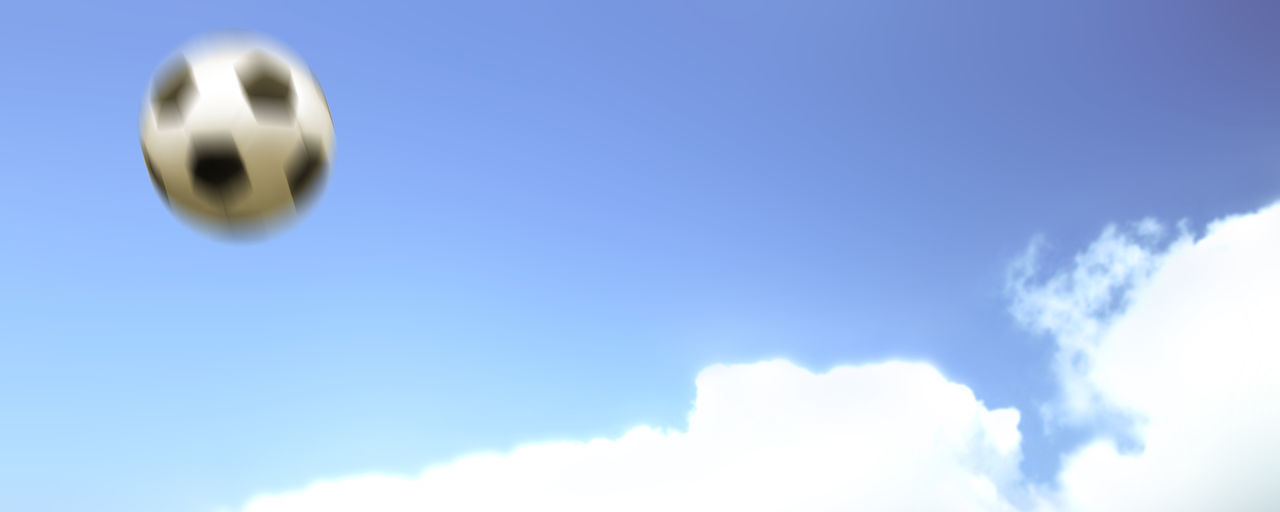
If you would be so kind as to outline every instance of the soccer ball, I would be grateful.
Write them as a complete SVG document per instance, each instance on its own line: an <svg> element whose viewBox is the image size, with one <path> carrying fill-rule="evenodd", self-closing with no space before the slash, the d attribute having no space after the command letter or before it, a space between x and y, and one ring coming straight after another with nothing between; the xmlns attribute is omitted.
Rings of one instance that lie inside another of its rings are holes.
<svg viewBox="0 0 1280 512"><path fill-rule="evenodd" d="M333 150L334 129L327 101L312 71L281 46L260 37L235 36L202 41L186 48L156 73L143 104L140 122L140 139L145 166L158 193L177 213L212 228L237 228L261 226L289 218L323 187Z"/></svg>

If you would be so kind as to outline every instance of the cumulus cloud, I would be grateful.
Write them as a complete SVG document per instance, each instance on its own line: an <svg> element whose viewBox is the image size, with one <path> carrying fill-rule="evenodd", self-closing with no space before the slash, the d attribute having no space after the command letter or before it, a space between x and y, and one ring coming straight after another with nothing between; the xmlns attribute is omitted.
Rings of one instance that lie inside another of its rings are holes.
<svg viewBox="0 0 1280 512"><path fill-rule="evenodd" d="M414 477L367 476L320 483L296 492L255 498L243 512L361 512L519 510L591 511L720 510L765 511L922 510L977 511L1014 510L1002 492L1015 486L1020 440L1017 410L988 410L967 387L949 381L929 365L899 362L840 367L818 375L781 360L754 364L710 367L698 375L696 402L685 430L668 432L641 427L615 439L529 445L505 454L472 456L434 467Z"/></svg>
<svg viewBox="0 0 1280 512"><path fill-rule="evenodd" d="M1280 509L1280 490L1272 475L1280 474L1280 339L1280 203L1258 212L1214 222L1198 240L1183 225L1172 230L1153 220L1108 228L1064 270L1040 269L1038 240L1010 270L1011 311L1019 323L1054 340L1060 393L1045 411L1053 422L1097 425L1105 418L1125 418L1126 431L1108 430L1066 455L1055 482L1031 485L1016 470L1020 456L1019 411L987 408L966 386L949 381L927 364L894 362L839 367L818 375L783 361L709 367L697 377L697 398L686 428L669 432L641 426L618 438L529 445L504 454L475 455L435 466L416 476L373 475L322 482L301 490L253 498L242 512L545 510L729 510L766 511L903 510L1072 512L1077 511L1259 511ZM1119 435L1136 441L1135 449L1118 449Z"/></svg>
<svg viewBox="0 0 1280 512"><path fill-rule="evenodd" d="M1280 473L1280 344L1280 204L1252 214L1227 218L1210 225L1205 236L1197 241L1183 231L1164 251L1156 249L1152 229L1110 230L1077 259L1075 268L1035 285L1028 284L1026 271L1013 285L1021 291L1013 306L1023 321L1055 337L1058 347L1058 369L1064 395L1060 409L1076 417L1112 413L1130 418L1137 450L1119 450L1113 436L1101 436L1067 457L1055 489L1045 493L1052 509L1101 511L1122 510L1196 511L1207 510L1258 511L1280 509L1280 489L1272 476Z"/></svg>

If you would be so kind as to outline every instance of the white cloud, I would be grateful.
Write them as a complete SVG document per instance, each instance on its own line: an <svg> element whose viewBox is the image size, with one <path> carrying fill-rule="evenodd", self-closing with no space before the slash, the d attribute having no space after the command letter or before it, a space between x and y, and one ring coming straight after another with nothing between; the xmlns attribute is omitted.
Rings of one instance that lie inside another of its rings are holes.
<svg viewBox="0 0 1280 512"><path fill-rule="evenodd" d="M1061 376L1062 402L1041 412L1053 420L1075 423L1099 420L1098 415L1107 411L1096 388L1085 385L1087 381L1081 378L1095 358L1111 322L1131 305L1134 295L1160 266L1164 255L1157 250L1165 232L1164 227L1153 219L1145 219L1124 229L1109 225L1086 250L1076 255L1072 269L1060 272L1039 283L1034 283L1040 256L1045 244L1042 238L1035 238L1025 254L1010 267L1008 283L1012 299L1011 311L1017 320L1035 332L1052 334L1058 346L1053 368ZM1178 248L1189 243L1190 237L1183 228L1173 245Z"/></svg>
<svg viewBox="0 0 1280 512"><path fill-rule="evenodd" d="M897 362L837 368L819 376L780 360L749 365L712 366L697 378L697 399L686 431L664 432L641 427L615 439L530 445L502 455L477 455L428 469L416 477L368 476L317 484L298 492L254 498L243 512L363 512L509 510L597 511L714 510L770 511L917 510L1014 510L1000 492L1015 487L1019 452L1018 413L1013 409L987 410L966 387L948 381L929 365Z"/></svg>
<svg viewBox="0 0 1280 512"><path fill-rule="evenodd" d="M1064 510L1255 511L1280 509L1280 487L1273 482L1280 469L1280 307L1280 205L1213 223L1204 238L1193 242L1185 233L1164 252L1155 252L1149 236L1139 231L1127 235L1112 229L1078 259L1075 268L1034 287L1023 282L1015 309L1025 321L1054 335L1058 343L1060 376L1065 394L1062 409L1079 417L1109 412L1130 417L1139 449L1121 452L1109 438L1100 438L1068 457L1059 478L1060 487L1048 496ZM1108 294L1119 301L1120 308L1102 307Z"/></svg>
<svg viewBox="0 0 1280 512"><path fill-rule="evenodd" d="M708 368L699 375L697 400L685 431L662 431L640 427L617 439L535 444L504 454L476 455L430 468L417 476L365 476L320 483L298 491L254 498L242 512L545 510L805 511L854 510L1006 511L1018 508L1046 511L1280 511L1280 433L1280 281L1280 206L1219 221L1198 241L1182 229L1172 236L1154 220L1108 229L1065 270L1037 280L1038 242L1011 270L1012 311L1019 322L1054 339L1061 397L1049 410L1057 422L1096 422L1109 417L1128 418L1129 432L1108 432L1068 455L1054 485L1027 487L1017 470L1021 442L1016 409L989 410L963 385L948 381L929 365L900 362L840 367L819 376L782 361ZM1137 450L1118 450L1111 436L1123 434L1139 441Z"/></svg>

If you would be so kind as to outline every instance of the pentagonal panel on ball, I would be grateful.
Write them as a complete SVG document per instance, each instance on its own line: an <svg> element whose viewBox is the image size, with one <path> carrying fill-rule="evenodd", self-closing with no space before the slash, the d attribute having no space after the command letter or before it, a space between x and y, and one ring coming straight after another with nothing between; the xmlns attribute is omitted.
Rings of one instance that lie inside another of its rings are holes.
<svg viewBox="0 0 1280 512"><path fill-rule="evenodd" d="M296 205L310 199L321 186L328 164L327 158L320 141L309 137L303 137L302 143L292 157L286 170L290 192Z"/></svg>
<svg viewBox="0 0 1280 512"><path fill-rule="evenodd" d="M192 137L189 168L194 189L209 198L217 200L224 207L247 194L251 187L239 150L231 137L222 135L197 135Z"/></svg>
<svg viewBox="0 0 1280 512"><path fill-rule="evenodd" d="M160 74L154 88L152 98L157 123L161 126L169 127L181 125L185 114L198 93L190 66L185 59L180 59Z"/></svg>
<svg viewBox="0 0 1280 512"><path fill-rule="evenodd" d="M243 91L256 119L260 121L273 121L288 122L294 119L294 99L295 95L292 78L292 72L289 65L260 52L254 52L245 57L236 66L237 76Z"/></svg>

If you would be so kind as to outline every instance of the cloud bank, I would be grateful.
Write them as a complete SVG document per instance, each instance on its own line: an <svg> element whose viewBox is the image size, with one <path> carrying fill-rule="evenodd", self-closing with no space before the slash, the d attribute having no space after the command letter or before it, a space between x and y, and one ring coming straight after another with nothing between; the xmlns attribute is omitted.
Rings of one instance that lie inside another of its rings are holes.
<svg viewBox="0 0 1280 512"><path fill-rule="evenodd" d="M318 483L303 489L252 498L242 512L550 510L831 511L839 510L1038 511L1256 511L1280 509L1280 490L1272 475L1280 474L1280 334L1280 205L1211 223L1202 239L1148 220L1124 227L1109 227L1064 270L1038 269L1038 242L1011 268L1009 284L1015 320L1054 342L1061 395L1044 409L1051 422L1115 426L1067 455L1055 483L1031 485L1016 470L1020 458L1019 411L987 408L965 385L949 381L928 364L900 362L845 366L818 375L784 361L707 368L697 377L697 398L686 429L672 432L639 427L618 438L529 445L504 454L478 455L431 467L415 476L370 475ZM1137 448L1121 450L1119 439L1130 439Z"/></svg>
<svg viewBox="0 0 1280 512"><path fill-rule="evenodd" d="M686 431L664 432L640 427L616 439L529 445L508 454L474 456L430 469L415 477L370 476L318 484L299 492L255 499L244 512L557 510L564 511L739 510L748 511L796 510L819 511L859 508L898 509L904 502L920 510L1013 510L998 490L1015 476L1019 453L1018 413L1011 409L987 410L965 386L949 382L929 365L897 362L838 368L819 376L781 360L748 365L709 367L698 376L696 402Z"/></svg>

